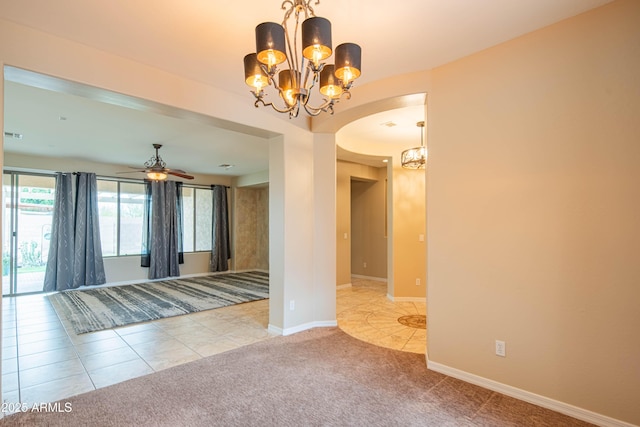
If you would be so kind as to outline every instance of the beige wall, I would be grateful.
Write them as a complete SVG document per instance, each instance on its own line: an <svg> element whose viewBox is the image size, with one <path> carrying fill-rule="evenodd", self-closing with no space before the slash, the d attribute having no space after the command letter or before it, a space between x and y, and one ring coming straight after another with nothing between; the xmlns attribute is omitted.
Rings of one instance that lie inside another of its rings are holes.
<svg viewBox="0 0 640 427"><path fill-rule="evenodd" d="M379 181L382 175L378 168L350 162L337 161L336 186L336 285L342 285L351 283L351 274L359 274L374 277L386 277L386 265L383 273L379 266L372 265L379 262L384 251L384 260L386 264L386 247L381 247L381 243L386 245L386 241L381 242L380 233L373 230L365 231L373 235L378 235L375 238L376 246L371 253L375 260L370 268L379 274L384 274L380 276L372 275L368 270L356 270L360 271L368 271L365 273L352 271L352 247L355 247L355 254L363 254L362 242L353 240L354 234L352 227L352 179L374 183ZM361 228L357 234L366 233ZM378 187L384 191L384 187Z"/></svg>
<svg viewBox="0 0 640 427"><path fill-rule="evenodd" d="M640 424L640 261L640 1L621 0L434 70L429 98L428 239L429 250L428 333L428 360L630 423ZM494 356L494 340L506 340L506 358Z"/></svg>
<svg viewBox="0 0 640 427"><path fill-rule="evenodd" d="M387 255L385 186L387 172L386 168L373 168L377 176L375 181L352 178L351 184L351 274L387 280Z"/></svg>
<svg viewBox="0 0 640 427"><path fill-rule="evenodd" d="M233 219L233 251L234 269L239 271L243 270L258 269L268 270L268 188L234 188L233 195L234 214Z"/></svg>
<svg viewBox="0 0 640 427"><path fill-rule="evenodd" d="M257 227L256 240L256 263L255 268L268 271L269 269L269 187L264 187L256 190Z"/></svg>
<svg viewBox="0 0 640 427"><path fill-rule="evenodd" d="M393 183L391 196L393 203L391 222L393 229L393 290L391 294L395 299L424 299L426 295L427 278L426 257L426 227L425 170L415 170L405 169L395 163L393 171Z"/></svg>
<svg viewBox="0 0 640 427"><path fill-rule="evenodd" d="M344 162L337 162L336 183L336 286L350 284L351 282L351 206L351 177L347 170L343 167Z"/></svg>

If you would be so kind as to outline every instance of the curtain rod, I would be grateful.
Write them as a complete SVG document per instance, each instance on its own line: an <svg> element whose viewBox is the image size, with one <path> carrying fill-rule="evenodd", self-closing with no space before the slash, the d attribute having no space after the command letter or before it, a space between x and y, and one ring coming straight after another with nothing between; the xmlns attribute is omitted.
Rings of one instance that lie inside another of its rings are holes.
<svg viewBox="0 0 640 427"><path fill-rule="evenodd" d="M134 183L142 183L146 180L135 178L124 178L105 176L97 176L98 179L110 181L118 181ZM199 188L203 188L210 189L212 185L220 185L218 184L191 184L180 181L178 181L190 187ZM233 187L225 185L225 188L229 189Z"/></svg>
<svg viewBox="0 0 640 427"><path fill-rule="evenodd" d="M20 170L20 168L12 168L8 167L3 169L3 173L11 174L13 173L36 176L55 177L55 173L70 173L68 172L44 172L46 171L38 172L34 171ZM144 179L130 178L123 178L97 175L97 179L109 181L117 181L133 183L140 183L144 182ZM197 188L210 189L212 185L221 185L219 184L191 184L185 183L190 187ZM84 172L71 172L72 175L76 175ZM225 188L230 189L233 187L225 185Z"/></svg>

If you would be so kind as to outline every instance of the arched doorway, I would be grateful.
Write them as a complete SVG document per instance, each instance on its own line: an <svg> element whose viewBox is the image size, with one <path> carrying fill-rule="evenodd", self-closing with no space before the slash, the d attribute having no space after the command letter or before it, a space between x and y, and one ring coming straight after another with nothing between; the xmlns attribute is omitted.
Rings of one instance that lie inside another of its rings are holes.
<svg viewBox="0 0 640 427"><path fill-rule="evenodd" d="M352 335L378 345L408 351L422 353L426 351L426 219L425 170L406 170L401 167L399 159L401 151L420 145L421 130L416 127L416 122L425 120L424 94L417 105L375 112L344 125L336 134L337 152L337 274L336 281L338 286L337 315L339 326ZM380 253L384 253L384 269L379 268ZM381 210L378 216L372 209Z"/></svg>

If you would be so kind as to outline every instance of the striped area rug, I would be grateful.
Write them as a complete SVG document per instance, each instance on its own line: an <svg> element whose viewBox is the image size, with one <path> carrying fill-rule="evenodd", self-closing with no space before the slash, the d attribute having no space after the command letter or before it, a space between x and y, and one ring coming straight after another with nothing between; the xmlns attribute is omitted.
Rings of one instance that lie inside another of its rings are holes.
<svg viewBox="0 0 640 427"><path fill-rule="evenodd" d="M219 274L181 279L151 282L131 285L107 287L83 290L72 290L48 295L60 318L68 320L77 334L90 332L163 318L175 316L247 302L269 298L269 276L266 272L250 272Z"/></svg>

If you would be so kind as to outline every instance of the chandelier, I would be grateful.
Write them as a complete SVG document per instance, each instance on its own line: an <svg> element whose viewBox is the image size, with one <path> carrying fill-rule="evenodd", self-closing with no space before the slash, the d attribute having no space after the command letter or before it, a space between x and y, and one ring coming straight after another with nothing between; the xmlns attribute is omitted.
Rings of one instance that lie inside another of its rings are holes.
<svg viewBox="0 0 640 427"><path fill-rule="evenodd" d="M424 130L425 122L420 120L416 125L421 128L421 146L409 149L402 152L401 157L401 161L402 167L409 169L425 169L426 164L427 152L426 148L424 146Z"/></svg>
<svg viewBox="0 0 640 427"><path fill-rule="evenodd" d="M244 59L245 82L255 90L251 91L255 98L255 107L268 106L281 113L288 113L290 118L297 117L302 107L310 116L316 116L324 112L333 113L334 104L344 95L348 100L351 95L349 91L353 83L361 74L361 47L353 43L342 43L335 48L335 65L322 62L332 55L331 24L329 20L315 16L315 12L310 4L312 0L285 0L280 8L285 11L283 23L264 22L256 27L256 53L247 54ZM272 86L280 96L279 107L273 102L267 102L265 90L267 86ZM319 92L323 98L314 105L310 99ZM288 22L293 14L294 20L293 36L289 31ZM287 61L288 69L279 70L277 66ZM302 57L298 50L298 42L301 41ZM320 0L316 0L315 5L319 4ZM297 33L300 27L301 36ZM311 91L317 86L317 90Z"/></svg>

